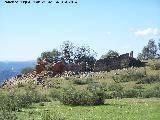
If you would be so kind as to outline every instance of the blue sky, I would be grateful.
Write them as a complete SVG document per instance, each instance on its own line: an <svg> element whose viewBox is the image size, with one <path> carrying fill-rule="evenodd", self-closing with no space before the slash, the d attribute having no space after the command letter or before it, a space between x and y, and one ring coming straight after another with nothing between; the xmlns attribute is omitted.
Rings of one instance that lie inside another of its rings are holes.
<svg viewBox="0 0 160 120"><path fill-rule="evenodd" d="M52 50L54 47L59 49L62 42L68 40L79 45L88 45L98 53L98 57L106 53L110 49L118 51L120 54L128 52L132 50L134 51L134 55L136 58L137 53L141 52L143 46L147 44L148 40L152 38L156 40L157 42L160 37L160 0L77 0L79 4L25 4L5 4L4 0L0 0L0 61L8 60L17 61L33 60L40 56L41 51Z"/></svg>

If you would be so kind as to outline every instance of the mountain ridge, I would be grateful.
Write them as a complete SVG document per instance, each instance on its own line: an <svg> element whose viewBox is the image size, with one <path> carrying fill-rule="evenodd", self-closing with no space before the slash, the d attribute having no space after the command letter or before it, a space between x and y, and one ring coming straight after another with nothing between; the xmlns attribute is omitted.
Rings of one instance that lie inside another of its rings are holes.
<svg viewBox="0 0 160 120"><path fill-rule="evenodd" d="M20 73L23 68L30 67L34 68L36 63L36 61L34 60L30 60L28 61L0 61L0 83L1 83L5 80L15 76L19 74L20 74Z"/></svg>

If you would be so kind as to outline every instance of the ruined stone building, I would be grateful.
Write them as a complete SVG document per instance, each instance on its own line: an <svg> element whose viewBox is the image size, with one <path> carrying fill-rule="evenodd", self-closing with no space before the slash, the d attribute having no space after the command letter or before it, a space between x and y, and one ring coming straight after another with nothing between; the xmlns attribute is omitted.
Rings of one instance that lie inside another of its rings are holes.
<svg viewBox="0 0 160 120"><path fill-rule="evenodd" d="M108 71L112 70L125 68L132 67L132 66L135 67L139 67L144 66L144 63L139 60L138 60L134 58L133 57L133 51L131 51L129 55L129 53L123 54L117 57L110 57L102 59L97 60L95 64L94 69L95 72L104 71Z"/></svg>

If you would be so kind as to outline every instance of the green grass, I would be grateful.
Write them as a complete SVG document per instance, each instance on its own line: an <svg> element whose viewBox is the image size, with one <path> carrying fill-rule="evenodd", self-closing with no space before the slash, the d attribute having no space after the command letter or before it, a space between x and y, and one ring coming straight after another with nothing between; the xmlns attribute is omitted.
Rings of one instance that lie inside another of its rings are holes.
<svg viewBox="0 0 160 120"><path fill-rule="evenodd" d="M35 104L30 107L32 108L26 109L22 109L22 111L17 113L19 119L28 120L43 120L41 116L42 112L43 114L45 110L51 113L52 114L59 114L64 117L68 120L159 120L160 118L160 99L156 98L151 98L153 99L112 99L106 100L106 101L105 105L95 106L67 106L63 105L58 102L54 102L44 103L44 106L40 106L40 104Z"/></svg>
<svg viewBox="0 0 160 120"><path fill-rule="evenodd" d="M96 73L92 76L82 78L78 76L73 76L66 78L67 77L49 78L45 79L45 88L41 85L37 86L33 84L34 80L29 83L27 83L22 86L15 86L3 89L0 89L0 94L6 94L10 91L18 91L23 94L24 90L25 89L29 90L33 89L45 96L53 102L47 102L41 103L43 102L33 104L28 108L23 108L15 114L18 116L18 120L156 120L160 120L160 98L152 98L146 99L146 98L114 99L106 99L105 104L97 106L70 106L64 105L58 101L52 101L56 99L51 98L50 93L55 93L56 92L61 95L63 88L74 87L79 90L83 90L90 86L94 85L98 85L102 86L106 93L115 92L113 85L122 86L122 90L117 89L118 92L122 92L130 90L141 90L144 92L156 88L160 88L160 80L150 84L144 83L146 84L136 84L137 82L136 80L132 80L125 82L116 82L112 79L116 72L118 76L119 75L123 75L127 73L138 72L142 72L142 74L146 68L147 75L160 75L160 70L153 70L149 67L143 68L136 68L125 70L126 69L118 70L113 70L109 72L104 72ZM75 80L85 81L86 84L75 84ZM53 116L52 119L46 116ZM155 95L150 91L151 95ZM89 78L89 82L86 82L88 80ZM112 97L115 98L117 97Z"/></svg>

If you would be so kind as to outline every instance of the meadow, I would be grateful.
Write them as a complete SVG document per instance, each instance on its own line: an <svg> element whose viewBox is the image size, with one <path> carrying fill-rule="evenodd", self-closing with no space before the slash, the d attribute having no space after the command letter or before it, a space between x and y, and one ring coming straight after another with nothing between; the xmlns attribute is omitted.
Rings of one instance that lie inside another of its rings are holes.
<svg viewBox="0 0 160 120"><path fill-rule="evenodd" d="M113 70L109 72L98 72L94 73L92 72L87 74L68 76L55 77L51 78L44 78L46 84L42 85L36 85L34 79L31 79L29 83L21 84L0 89L0 119L3 120L68 120L131 120L160 120L160 70L151 65L153 64L151 63L145 67L137 68L131 68L119 70Z"/></svg>
<svg viewBox="0 0 160 120"><path fill-rule="evenodd" d="M68 106L61 104L58 102L51 102L42 104L35 104L31 106L31 108L26 109L22 109L22 111L16 113L19 119L26 120L75 120L159 120L160 116L160 99L156 98L142 99L133 98L129 98L127 99L112 99L106 100L105 104L104 105L96 106Z"/></svg>

